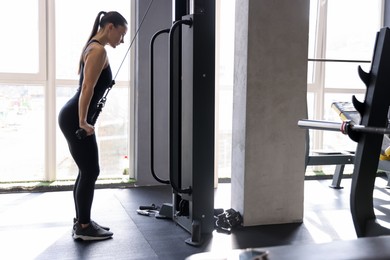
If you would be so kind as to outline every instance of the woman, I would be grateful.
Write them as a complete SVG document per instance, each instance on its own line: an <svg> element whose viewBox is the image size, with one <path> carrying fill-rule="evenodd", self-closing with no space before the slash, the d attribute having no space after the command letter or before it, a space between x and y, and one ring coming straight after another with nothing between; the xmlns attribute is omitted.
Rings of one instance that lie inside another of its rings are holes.
<svg viewBox="0 0 390 260"><path fill-rule="evenodd" d="M97 104L112 81L112 75L106 51L104 47L107 44L114 48L124 42L124 36L127 31L127 22L125 18L117 12L105 12L101 11L97 16L90 36L81 54L79 65L79 73L80 77L78 90L75 94L64 106L60 112L59 117L59 125L68 143L70 152L79 170L73 191L76 215L73 228L73 238L85 240L98 240L110 238L113 234L108 227L101 226L91 220L91 210L94 194L94 187L100 171L96 138L94 131L94 127L91 123L91 118L97 109ZM82 139L77 138L75 133L78 129L82 129L86 132L86 137Z"/></svg>

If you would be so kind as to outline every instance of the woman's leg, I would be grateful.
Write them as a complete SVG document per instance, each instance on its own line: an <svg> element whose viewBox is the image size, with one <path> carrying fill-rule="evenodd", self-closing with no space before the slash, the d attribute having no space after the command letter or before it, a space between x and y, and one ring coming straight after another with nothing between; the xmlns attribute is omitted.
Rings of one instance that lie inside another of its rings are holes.
<svg viewBox="0 0 390 260"><path fill-rule="evenodd" d="M74 185L73 190L73 194L75 209L75 217L77 221L79 217L79 215L78 211L79 212L76 199L76 193L78 185L80 178L80 172L79 172Z"/></svg>
<svg viewBox="0 0 390 260"><path fill-rule="evenodd" d="M71 145L71 153L79 169L79 174L76 180L74 190L74 196L76 212L76 217L81 224L86 224L90 222L91 210L94 194L95 183L100 172L98 156L98 149L96 141L96 136L92 135L82 140L78 140Z"/></svg>
<svg viewBox="0 0 390 260"><path fill-rule="evenodd" d="M75 182L73 193L75 205L76 217L73 228L72 235L74 239L91 240L97 240L106 239L112 237L113 233L109 231L109 227L104 227L91 220L91 210L94 194L95 183L99 174L98 148L95 135L89 136L82 140L77 139L75 133L78 128L78 120L77 103L78 99L75 99L73 103L69 102L61 111L59 117L59 125L68 143L70 152L79 169L79 173Z"/></svg>

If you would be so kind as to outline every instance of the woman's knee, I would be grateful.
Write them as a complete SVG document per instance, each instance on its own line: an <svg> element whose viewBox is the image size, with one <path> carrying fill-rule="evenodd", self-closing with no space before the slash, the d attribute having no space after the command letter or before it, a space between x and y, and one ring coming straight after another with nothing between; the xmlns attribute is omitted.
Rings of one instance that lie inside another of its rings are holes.
<svg viewBox="0 0 390 260"><path fill-rule="evenodd" d="M81 170L81 177L86 177L92 180L94 180L96 181L100 173L100 167L98 166L91 167L91 166L86 169Z"/></svg>

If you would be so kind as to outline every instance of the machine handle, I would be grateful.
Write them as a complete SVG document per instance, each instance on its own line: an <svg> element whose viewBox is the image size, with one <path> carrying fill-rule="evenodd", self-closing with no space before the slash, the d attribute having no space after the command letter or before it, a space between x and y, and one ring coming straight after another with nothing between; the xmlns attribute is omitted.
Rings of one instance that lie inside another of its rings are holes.
<svg viewBox="0 0 390 260"><path fill-rule="evenodd" d="M155 172L154 165L154 43L157 37L163 34L164 33L169 33L171 29L166 29L156 32L152 37L150 43L150 98L150 155L151 161L150 163L152 176L159 182L165 184L170 184L170 180L164 180L158 177Z"/></svg>

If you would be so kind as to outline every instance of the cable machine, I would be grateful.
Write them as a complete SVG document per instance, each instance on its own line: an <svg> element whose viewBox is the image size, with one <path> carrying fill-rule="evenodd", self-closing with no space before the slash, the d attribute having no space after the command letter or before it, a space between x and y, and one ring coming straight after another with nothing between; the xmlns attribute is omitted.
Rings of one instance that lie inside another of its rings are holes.
<svg viewBox="0 0 390 260"><path fill-rule="evenodd" d="M214 229L214 145L215 77L215 0L172 0L172 26L155 33L151 39L150 45L151 123L151 172L157 181L172 185L172 208L159 210L172 213L172 219L191 234L191 238L187 239L186 243L197 246L201 244L204 236L211 234ZM169 180L162 180L154 170L154 122L154 78L154 46L156 38L164 34L168 34L169 46ZM170 207L164 203L164 207Z"/></svg>

